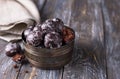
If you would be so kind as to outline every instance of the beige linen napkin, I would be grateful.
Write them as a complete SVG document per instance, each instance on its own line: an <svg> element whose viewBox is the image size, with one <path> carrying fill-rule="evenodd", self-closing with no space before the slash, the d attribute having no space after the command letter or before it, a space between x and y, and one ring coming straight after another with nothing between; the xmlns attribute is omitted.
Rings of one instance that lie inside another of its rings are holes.
<svg viewBox="0 0 120 79"><path fill-rule="evenodd" d="M5 41L17 40L21 39L21 34L23 30L27 27L31 25L35 22L38 23L40 22L40 18L39 13L35 5L32 0L0 0L0 39L7 40Z"/></svg>

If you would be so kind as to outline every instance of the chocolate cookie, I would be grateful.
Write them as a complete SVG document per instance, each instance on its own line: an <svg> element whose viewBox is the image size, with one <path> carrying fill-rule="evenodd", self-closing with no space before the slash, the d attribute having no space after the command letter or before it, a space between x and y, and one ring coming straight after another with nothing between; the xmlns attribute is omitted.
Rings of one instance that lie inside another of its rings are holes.
<svg viewBox="0 0 120 79"><path fill-rule="evenodd" d="M42 43L43 38L42 37L42 33L39 31L33 31L33 32L29 34L26 38L26 41L27 43L36 47L41 45Z"/></svg>
<svg viewBox="0 0 120 79"><path fill-rule="evenodd" d="M9 57L11 57L15 55L17 54L15 53L20 53L21 52L21 48L19 44L18 43L14 43L10 42L12 43L8 43L5 48L6 55Z"/></svg>
<svg viewBox="0 0 120 79"><path fill-rule="evenodd" d="M62 45L62 37L59 33L55 32L50 32L52 33L49 33L45 35L44 44L46 48L60 48Z"/></svg>

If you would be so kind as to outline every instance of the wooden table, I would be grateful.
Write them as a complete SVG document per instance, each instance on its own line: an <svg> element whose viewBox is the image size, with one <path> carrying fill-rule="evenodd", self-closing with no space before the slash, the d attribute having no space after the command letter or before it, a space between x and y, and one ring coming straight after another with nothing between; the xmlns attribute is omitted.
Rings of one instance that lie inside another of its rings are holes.
<svg viewBox="0 0 120 79"><path fill-rule="evenodd" d="M71 62L63 68L59 70L43 70L33 67L30 66L30 64L22 65L20 65L18 69L14 69L13 66L15 64L10 58L6 57L4 52L4 48L7 43L6 41L0 40L0 79L120 79L120 1L118 0L47 0L42 6L42 2L39 7L41 15L42 21L43 21L48 18L58 17L62 19L65 23L75 30L76 37L75 42L75 46L73 54L73 58ZM28 73L25 72L28 71Z"/></svg>

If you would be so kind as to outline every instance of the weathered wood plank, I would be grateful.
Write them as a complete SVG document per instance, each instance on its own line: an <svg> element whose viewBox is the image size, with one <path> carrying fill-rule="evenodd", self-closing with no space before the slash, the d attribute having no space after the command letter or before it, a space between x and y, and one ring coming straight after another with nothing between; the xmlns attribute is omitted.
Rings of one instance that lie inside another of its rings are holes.
<svg viewBox="0 0 120 79"><path fill-rule="evenodd" d="M62 75L62 69L60 70L42 70L35 67L30 66L30 64L26 65L24 65L21 69L20 73L18 77L18 79L61 79Z"/></svg>
<svg viewBox="0 0 120 79"><path fill-rule="evenodd" d="M105 22L105 38L106 50L107 66L108 79L120 79L120 1L118 0L104 0L102 4L104 16Z"/></svg>
<svg viewBox="0 0 120 79"><path fill-rule="evenodd" d="M104 48L104 29L103 25L102 14L100 4L98 0L73 0L72 7L70 23L70 26L75 30L76 34L76 39L74 53L73 60L69 65L65 66L63 75L63 79L106 79L106 62ZM86 57L87 56L89 57Z"/></svg>
<svg viewBox="0 0 120 79"><path fill-rule="evenodd" d="M42 19L43 21L48 18L51 18L56 17L60 18L68 25L75 30L76 34L75 50L74 51L73 61L69 65L65 67L64 71L64 75L63 73L62 70L58 70L50 71L37 69L33 67L27 66L29 65L24 65L21 70L18 79L30 79L28 78L35 79L40 79L38 78L47 79L62 79L62 75L63 77L63 79L100 79L106 79L106 67L104 48L103 50L104 44L104 37L103 32L104 34L102 19L101 9L97 0L91 0L93 1L85 0L80 1L78 0L70 0L72 1L66 0L56 0L50 1L52 0L47 0L47 2L43 10L42 15ZM26 70L30 71L28 72L30 73L22 73ZM90 56L87 55L91 52ZM101 53L102 52L104 53ZM86 57L87 56L89 57Z"/></svg>
<svg viewBox="0 0 120 79"><path fill-rule="evenodd" d="M2 40L1 38L0 41L0 53L2 51L7 43L7 42Z"/></svg>
<svg viewBox="0 0 120 79"><path fill-rule="evenodd" d="M45 5L42 14L41 12L42 20L43 21L48 18L53 18L57 17L62 19L66 24L69 24L71 14L69 12L72 12L70 11L71 7L71 4L69 0L54 0L50 1L52 0L47 0L47 4L46 2ZM30 65L23 65L20 72L18 79L62 79L63 72L63 68L58 70L43 70L33 67L28 66ZM26 70L30 72L28 73L24 73ZM69 15L67 14L69 13Z"/></svg>
<svg viewBox="0 0 120 79"><path fill-rule="evenodd" d="M15 69L14 66L15 63L8 57L5 55L4 48L7 43L7 42L4 41L0 39L0 79L16 79L18 74L19 68Z"/></svg>
<svg viewBox="0 0 120 79"><path fill-rule="evenodd" d="M47 0L33 0L33 1L36 5L40 13L41 13L45 5Z"/></svg>
<svg viewBox="0 0 120 79"><path fill-rule="evenodd" d="M43 14L41 14L42 20L43 21L49 18L54 18L58 17L58 18L62 19L65 24L69 25L69 24L71 17L71 7L73 0L69 1L71 0L54 0L50 1L52 0L47 0L47 1L46 5L41 13Z"/></svg>

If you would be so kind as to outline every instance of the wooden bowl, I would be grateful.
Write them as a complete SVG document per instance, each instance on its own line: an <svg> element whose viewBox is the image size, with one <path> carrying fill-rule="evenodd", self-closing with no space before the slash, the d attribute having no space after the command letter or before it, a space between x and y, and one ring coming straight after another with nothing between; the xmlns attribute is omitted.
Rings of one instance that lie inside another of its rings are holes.
<svg viewBox="0 0 120 79"><path fill-rule="evenodd" d="M23 44L25 51L25 55L28 60L33 66L38 67L44 69L55 69L62 68L62 67L70 62L72 58L72 54L74 45L74 39L70 41L70 42L65 45L60 47L61 48L55 48L51 49L45 48L35 47L26 43L24 40L24 37L22 33L23 43ZM75 35L74 31L70 28L68 29L71 29L71 32L72 30ZM67 28L69 27L65 27Z"/></svg>

